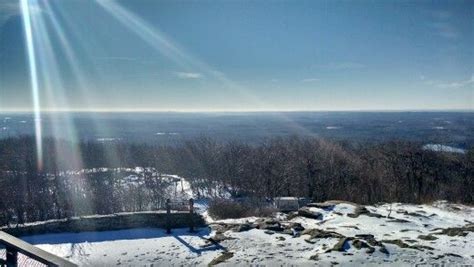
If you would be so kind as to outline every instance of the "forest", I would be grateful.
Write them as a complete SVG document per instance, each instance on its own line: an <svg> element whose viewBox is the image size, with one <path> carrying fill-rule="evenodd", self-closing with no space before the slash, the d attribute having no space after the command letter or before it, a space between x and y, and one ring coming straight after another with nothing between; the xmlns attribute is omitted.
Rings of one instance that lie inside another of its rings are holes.
<svg viewBox="0 0 474 267"><path fill-rule="evenodd" d="M266 139L257 144L251 144L241 141L217 141L211 138L201 137L170 145L135 144L123 142L87 142L75 143L51 139L44 139L44 163L38 167L34 138L29 136L0 139L0 189L3 196L0 200L0 225L64 218L92 214L108 214L117 212L151 210L160 208L164 200L171 196L164 190L171 182L163 178L162 174L179 175L189 181L197 198L221 198L227 195L237 198L250 198L266 200L282 196L304 197L314 201L323 201L332 199L345 200L363 204L372 204L382 202L426 203L437 200L446 200L459 203L474 204L474 149L470 148L464 153L454 153L425 150L421 143L400 140L380 143L337 142L319 138L296 136ZM132 174L122 168L134 168L138 166L144 167L138 182L128 183L124 179Z"/></svg>

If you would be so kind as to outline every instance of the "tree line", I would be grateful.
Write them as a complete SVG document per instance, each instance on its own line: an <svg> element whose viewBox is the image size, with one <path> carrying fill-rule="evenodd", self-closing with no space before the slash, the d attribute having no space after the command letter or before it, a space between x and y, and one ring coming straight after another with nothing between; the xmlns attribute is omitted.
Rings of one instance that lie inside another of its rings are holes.
<svg viewBox="0 0 474 267"><path fill-rule="evenodd" d="M197 138L170 145L135 144L123 142L84 142L76 143L50 139L44 139L44 161L40 168L37 164L34 138L26 136L0 140L0 225L15 222L19 223L91 214L108 214L116 212L157 209L166 198L173 197L163 190L170 186L170 181L162 178L161 174L176 174L187 179L198 197L218 198L227 195L268 199L279 196L293 196L309 198L314 201L337 199L361 203L396 202L424 203L441 199L470 204L474 203L474 149L468 149L464 154L425 150L420 143L401 141L374 143L337 142L318 138L293 136L267 139L257 144L240 141L221 142L205 137ZM123 182L134 173L118 168L137 166L147 167L136 182Z"/></svg>

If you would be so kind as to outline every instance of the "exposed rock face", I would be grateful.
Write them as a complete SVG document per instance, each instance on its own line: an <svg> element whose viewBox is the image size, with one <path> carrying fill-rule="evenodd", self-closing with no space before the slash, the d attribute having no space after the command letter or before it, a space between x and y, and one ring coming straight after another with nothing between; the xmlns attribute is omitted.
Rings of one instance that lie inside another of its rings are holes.
<svg viewBox="0 0 474 267"><path fill-rule="evenodd" d="M233 257L234 255L234 253L230 252L223 252L221 255L215 258L207 265L212 266L213 266L223 262Z"/></svg>
<svg viewBox="0 0 474 267"><path fill-rule="evenodd" d="M237 232L241 232L248 231L254 228L253 225L252 225L248 223L244 223L242 224L241 224L233 228L233 231Z"/></svg>
<svg viewBox="0 0 474 267"><path fill-rule="evenodd" d="M436 235L440 235L457 236L465 236L469 233L467 232L474 232L474 224L468 224L462 227L454 227L450 228L436 229L441 231L437 233L433 233Z"/></svg>
<svg viewBox="0 0 474 267"><path fill-rule="evenodd" d="M329 253L333 251L345 252L347 250L348 244L347 244L350 239L346 237L341 237L338 242L330 249L325 252L328 253Z"/></svg>
<svg viewBox="0 0 474 267"><path fill-rule="evenodd" d="M305 228L299 223L290 223L287 228L293 229L295 231L300 232L305 230Z"/></svg>
<svg viewBox="0 0 474 267"><path fill-rule="evenodd" d="M335 206L337 204L332 203L324 202L320 203L309 203L305 205L308 207L313 207L322 209L327 210L332 210Z"/></svg>
<svg viewBox="0 0 474 267"><path fill-rule="evenodd" d="M366 215L366 216L379 218L383 217L382 215L375 213L370 212L366 207L357 205L355 210L353 214L347 214L348 217L355 218L359 217L361 215Z"/></svg>
<svg viewBox="0 0 474 267"><path fill-rule="evenodd" d="M399 239L394 239L396 240L382 240L382 242L392 244L394 244L402 248L406 248L420 250L433 250L433 248L428 246L420 245L416 244L414 245L410 245L406 243Z"/></svg>
<svg viewBox="0 0 474 267"><path fill-rule="evenodd" d="M256 221L257 226L256 227L256 228L264 230L269 230L277 232L280 232L284 230L284 229L280 223L279 221L272 219L268 219L264 220Z"/></svg>
<svg viewBox="0 0 474 267"><path fill-rule="evenodd" d="M315 211L311 211L308 207L304 207L298 210L298 215L301 216L308 218L313 219L321 220L323 217L321 213Z"/></svg>
<svg viewBox="0 0 474 267"><path fill-rule="evenodd" d="M344 236L336 232L331 231L327 231L320 229L306 229L300 234L305 235L310 235L311 239L318 238L340 238L344 237Z"/></svg>
<svg viewBox="0 0 474 267"><path fill-rule="evenodd" d="M431 241L433 240L437 240L438 238L430 234L431 235L420 235L419 234L418 239Z"/></svg>

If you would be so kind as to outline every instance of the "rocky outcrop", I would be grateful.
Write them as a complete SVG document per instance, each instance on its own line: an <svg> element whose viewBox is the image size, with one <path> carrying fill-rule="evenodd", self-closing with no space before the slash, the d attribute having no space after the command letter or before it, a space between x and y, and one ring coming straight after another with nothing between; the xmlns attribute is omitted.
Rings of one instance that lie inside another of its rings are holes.
<svg viewBox="0 0 474 267"><path fill-rule="evenodd" d="M304 207L298 210L298 215L304 217L308 218L313 219L321 220L323 217L321 213L319 212L310 210L310 208L306 207Z"/></svg>

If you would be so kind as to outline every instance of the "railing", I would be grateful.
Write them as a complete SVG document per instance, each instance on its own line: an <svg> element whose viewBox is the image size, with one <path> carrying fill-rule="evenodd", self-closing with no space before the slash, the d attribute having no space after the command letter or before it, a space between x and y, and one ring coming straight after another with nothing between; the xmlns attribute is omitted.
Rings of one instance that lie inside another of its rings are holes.
<svg viewBox="0 0 474 267"><path fill-rule="evenodd" d="M48 266L76 266L76 265L62 258L45 251L26 242L2 231L0 231L0 247L3 245L6 249L6 259L0 259L0 266L16 267L18 264L18 254L20 253L32 259ZM165 224L167 233L170 234L171 232L172 225L176 225L171 221L173 220L172 211L182 214L188 213L189 215L185 220L191 232L193 232L195 224L194 215L194 200L192 199L181 201L172 201L168 199L166 202L166 220Z"/></svg>
<svg viewBox="0 0 474 267"><path fill-rule="evenodd" d="M6 247L6 260L0 259L0 266L16 267L18 264L18 254L20 253L30 258L35 260L48 266L76 266L76 265L64 259L43 250L15 237L4 232L0 231L0 243Z"/></svg>

